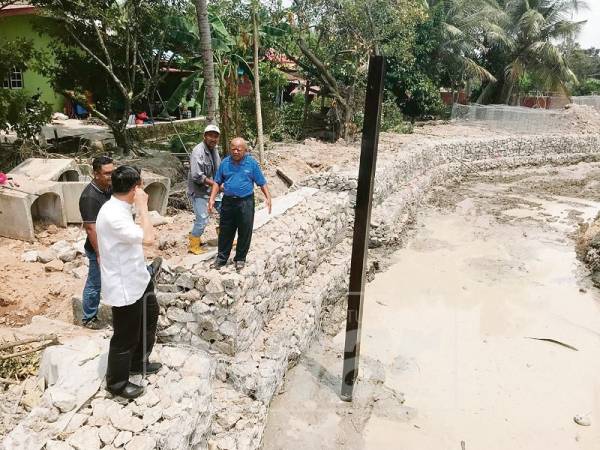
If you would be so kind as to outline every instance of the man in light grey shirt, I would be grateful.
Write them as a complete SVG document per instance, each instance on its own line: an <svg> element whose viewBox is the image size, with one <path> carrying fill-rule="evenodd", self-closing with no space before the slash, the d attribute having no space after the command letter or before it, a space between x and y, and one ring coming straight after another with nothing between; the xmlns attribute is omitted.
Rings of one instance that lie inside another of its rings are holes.
<svg viewBox="0 0 600 450"><path fill-rule="evenodd" d="M194 148L190 156L190 169L188 177L188 194L191 199L195 215L195 221L191 232L189 235L189 244L188 248L189 252L198 255L204 253L201 237L207 225L209 216L208 211L208 200L210 196L214 176L221 162L217 147L220 135L220 129L215 125L208 125L204 131L204 140Z"/></svg>

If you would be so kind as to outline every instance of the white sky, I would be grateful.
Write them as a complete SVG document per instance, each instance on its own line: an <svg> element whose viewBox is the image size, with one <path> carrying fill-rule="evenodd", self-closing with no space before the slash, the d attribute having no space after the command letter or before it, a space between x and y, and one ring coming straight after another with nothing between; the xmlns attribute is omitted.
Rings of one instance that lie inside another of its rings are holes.
<svg viewBox="0 0 600 450"><path fill-rule="evenodd" d="M586 20L588 21L583 30L578 40L581 44L583 48L595 47L600 49L600 0L587 0L589 9L580 12L576 18L578 20Z"/></svg>

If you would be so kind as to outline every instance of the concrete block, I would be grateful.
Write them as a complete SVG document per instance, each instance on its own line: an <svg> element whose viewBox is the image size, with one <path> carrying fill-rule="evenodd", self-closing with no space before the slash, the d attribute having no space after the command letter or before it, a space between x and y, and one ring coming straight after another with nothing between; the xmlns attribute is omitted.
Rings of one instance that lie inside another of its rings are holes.
<svg viewBox="0 0 600 450"><path fill-rule="evenodd" d="M166 177L142 170L142 179L145 192L149 195L148 206L149 211L156 211L162 215L166 215L170 185L170 179Z"/></svg>
<svg viewBox="0 0 600 450"><path fill-rule="evenodd" d="M33 180L62 182L66 182L79 181L81 174L79 167L74 159L29 158L9 172L12 175L29 178Z"/></svg>

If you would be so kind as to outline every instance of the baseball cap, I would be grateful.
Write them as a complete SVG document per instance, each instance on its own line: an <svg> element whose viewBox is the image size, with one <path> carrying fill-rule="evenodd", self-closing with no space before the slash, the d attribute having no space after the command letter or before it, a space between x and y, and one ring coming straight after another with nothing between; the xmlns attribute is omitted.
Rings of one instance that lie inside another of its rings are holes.
<svg viewBox="0 0 600 450"><path fill-rule="evenodd" d="M208 124L210 125L207 125L204 131L204 135L205 134L208 132L215 132L219 134L220 134L220 130L219 127L213 124Z"/></svg>

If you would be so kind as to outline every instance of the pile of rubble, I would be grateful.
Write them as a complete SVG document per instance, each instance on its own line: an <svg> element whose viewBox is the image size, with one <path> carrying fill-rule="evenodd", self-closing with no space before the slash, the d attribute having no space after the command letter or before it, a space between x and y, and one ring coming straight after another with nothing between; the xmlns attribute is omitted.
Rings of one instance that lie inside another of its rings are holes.
<svg viewBox="0 0 600 450"><path fill-rule="evenodd" d="M79 279L84 278L87 274L87 268L88 262L87 258L80 258L81 255L85 254L84 244L86 239L81 239L74 242L70 242L65 240L61 240L48 247L38 250L29 250L22 254L21 260L28 263L39 262L43 264L45 272L63 272L72 274Z"/></svg>
<svg viewBox="0 0 600 450"><path fill-rule="evenodd" d="M132 377L132 381L145 384L146 389L143 395L131 402L110 395L103 387L108 340L87 338L74 340L64 345L47 349L44 354L40 370L41 387L47 387L27 417L7 435L2 444L4 449L25 449L32 450L45 448L49 450L87 450L123 448L133 450L205 448L211 428L211 380L214 376L214 364L208 356L195 349L181 347L157 346L153 354L153 360L163 362L163 367L157 374L149 375L143 381L141 376Z"/></svg>

